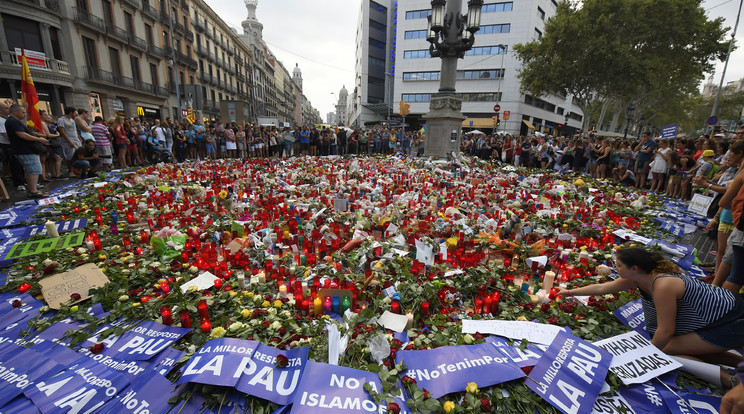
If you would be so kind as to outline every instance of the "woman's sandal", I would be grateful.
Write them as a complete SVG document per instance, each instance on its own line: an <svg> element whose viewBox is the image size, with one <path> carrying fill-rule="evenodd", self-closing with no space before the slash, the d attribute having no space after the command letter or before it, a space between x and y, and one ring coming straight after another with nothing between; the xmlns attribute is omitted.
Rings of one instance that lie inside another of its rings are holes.
<svg viewBox="0 0 744 414"><path fill-rule="evenodd" d="M35 199L43 199L49 197L49 193L38 192L34 193L29 192L28 195L30 198Z"/></svg>

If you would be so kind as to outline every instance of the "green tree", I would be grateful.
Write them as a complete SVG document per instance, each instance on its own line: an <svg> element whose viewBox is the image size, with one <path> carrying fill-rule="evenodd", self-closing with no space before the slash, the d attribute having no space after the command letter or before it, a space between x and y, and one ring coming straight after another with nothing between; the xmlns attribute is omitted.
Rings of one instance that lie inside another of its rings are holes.
<svg viewBox="0 0 744 414"><path fill-rule="evenodd" d="M722 19L708 20L700 0L586 0L580 3L560 2L555 16L546 23L544 36L527 44L514 45L515 50L523 65L520 75L523 92L539 96L552 94L571 95L584 113L584 127L588 125L590 115L595 114L602 100L593 99L597 96L619 102L623 108L632 103L636 105L636 116L644 115L647 121L657 116L654 108L676 101L682 101L693 92L702 79L704 72L712 70L711 59L725 56L729 44L724 41L725 31Z"/></svg>

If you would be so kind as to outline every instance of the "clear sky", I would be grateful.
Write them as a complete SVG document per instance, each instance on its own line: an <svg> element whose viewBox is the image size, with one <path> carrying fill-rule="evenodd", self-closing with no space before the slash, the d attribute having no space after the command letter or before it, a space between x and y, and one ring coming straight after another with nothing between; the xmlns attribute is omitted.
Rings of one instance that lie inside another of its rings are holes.
<svg viewBox="0 0 744 414"><path fill-rule="evenodd" d="M297 62L302 70L305 94L324 120L328 112L333 111L339 90L345 85L351 95L353 91L355 48L355 38L361 0L260 0L257 9L257 18L264 25L263 38L277 57L291 73ZM248 16L243 0L206 0L207 4L231 26L236 27L242 33L241 22ZM740 0L704 0L703 5L711 18L724 17L729 30L725 39L729 39L735 22ZM744 77L744 21L741 21L735 38L740 47L732 53L724 84ZM716 62L715 85L720 82L724 62Z"/></svg>

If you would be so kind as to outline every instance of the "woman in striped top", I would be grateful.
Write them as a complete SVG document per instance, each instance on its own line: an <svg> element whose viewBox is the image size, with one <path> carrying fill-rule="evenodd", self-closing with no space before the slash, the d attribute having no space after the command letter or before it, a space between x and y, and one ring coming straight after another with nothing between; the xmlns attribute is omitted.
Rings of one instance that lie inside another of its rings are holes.
<svg viewBox="0 0 744 414"><path fill-rule="evenodd" d="M650 252L642 248L632 247L618 250L616 270L620 277L612 282L587 286L570 290L560 290L563 296L603 295L636 288L640 290L647 328L652 337L652 343L665 353L713 363L735 366L744 360L740 357L727 352L728 349L744 347L744 303L740 297L727 290L707 284L701 280L683 274L677 266L656 252ZM730 376L722 371L722 383L727 383Z"/></svg>

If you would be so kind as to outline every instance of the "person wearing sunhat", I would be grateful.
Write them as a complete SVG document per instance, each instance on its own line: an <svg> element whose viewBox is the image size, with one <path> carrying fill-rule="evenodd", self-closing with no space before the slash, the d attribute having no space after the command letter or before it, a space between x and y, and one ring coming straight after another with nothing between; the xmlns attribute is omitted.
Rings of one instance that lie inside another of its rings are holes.
<svg viewBox="0 0 744 414"><path fill-rule="evenodd" d="M696 177L701 176L705 177L710 173L713 168L715 163L714 159L716 154L713 150L708 149L703 151L700 158L699 158L696 166L691 173L694 171Z"/></svg>

